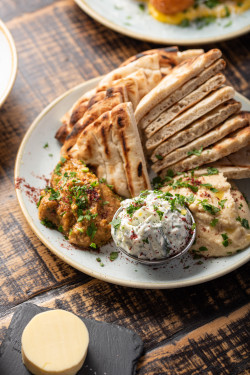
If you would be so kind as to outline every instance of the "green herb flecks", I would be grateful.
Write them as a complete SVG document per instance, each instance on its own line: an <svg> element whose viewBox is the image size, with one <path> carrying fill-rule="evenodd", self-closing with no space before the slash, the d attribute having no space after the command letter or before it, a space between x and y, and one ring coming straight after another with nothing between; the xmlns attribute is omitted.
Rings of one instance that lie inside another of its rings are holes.
<svg viewBox="0 0 250 375"><path fill-rule="evenodd" d="M223 239L222 243L224 247L228 247L229 245L229 239L227 233L225 233L221 234L221 235Z"/></svg>
<svg viewBox="0 0 250 375"><path fill-rule="evenodd" d="M109 258L112 262L113 261L117 259L118 257L118 252L111 252Z"/></svg>
<svg viewBox="0 0 250 375"><path fill-rule="evenodd" d="M211 227L215 227L219 220L215 218L211 220L210 225Z"/></svg>
<svg viewBox="0 0 250 375"><path fill-rule="evenodd" d="M48 142L46 142L43 147L45 149L49 147L49 146Z"/></svg>
<svg viewBox="0 0 250 375"><path fill-rule="evenodd" d="M239 215L236 219L237 222L238 220L241 224L243 228L244 227L246 229L250 229L249 223L247 219L243 218L243 220Z"/></svg>
<svg viewBox="0 0 250 375"><path fill-rule="evenodd" d="M208 212L212 215L216 215L220 210L221 209L208 203L207 199L204 199L204 200L197 202L201 204L204 210Z"/></svg>
<svg viewBox="0 0 250 375"><path fill-rule="evenodd" d="M93 221L87 228L87 235L92 239L93 239L97 231L97 227L95 225Z"/></svg>
<svg viewBox="0 0 250 375"><path fill-rule="evenodd" d="M223 209L227 200L228 199L223 199L225 200L220 200L218 204L220 205L222 209Z"/></svg>
<svg viewBox="0 0 250 375"><path fill-rule="evenodd" d="M42 219L44 220L41 220L41 224L48 228L52 229L56 229L56 225L50 221L46 218Z"/></svg>
<svg viewBox="0 0 250 375"><path fill-rule="evenodd" d="M201 148L197 150L198 149L193 149L193 150L188 152L187 154L188 156L193 155L200 156L203 150L203 147L201 147Z"/></svg>
<svg viewBox="0 0 250 375"><path fill-rule="evenodd" d="M117 218L113 220L112 220L110 224L115 228L113 229L119 229L119 228L121 224L121 220L119 217Z"/></svg>

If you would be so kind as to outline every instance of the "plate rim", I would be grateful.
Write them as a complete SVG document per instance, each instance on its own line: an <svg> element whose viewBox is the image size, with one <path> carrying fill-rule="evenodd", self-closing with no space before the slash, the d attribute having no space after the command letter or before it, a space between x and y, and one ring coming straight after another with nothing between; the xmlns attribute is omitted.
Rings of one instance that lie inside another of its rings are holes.
<svg viewBox="0 0 250 375"><path fill-rule="evenodd" d="M12 89L17 75L18 59L17 52L14 40L9 30L3 21L0 18L0 29L3 33L5 36L10 48L12 57L12 70L7 87L6 87L5 91L0 99L0 109L8 97Z"/></svg>
<svg viewBox="0 0 250 375"><path fill-rule="evenodd" d="M154 37L146 36L138 32L132 31L123 26L118 25L99 14L88 5L85 0L74 0L77 5L92 18L96 21L109 28L116 32L117 32L132 38L144 41L158 44L159 43L166 45L166 44L179 45L185 46L186 45L193 45L207 44L212 43L221 42L235 38L245 34L250 31L250 26L246 26L238 31L231 32L222 36L210 37L193 40L189 40L166 38Z"/></svg>
<svg viewBox="0 0 250 375"><path fill-rule="evenodd" d="M231 272L248 262L250 259L250 254L232 265L229 268L223 269L219 272L212 273L206 276L200 276L184 281L168 281L166 286L162 283L154 282L153 284L149 282L145 282L124 280L116 277L110 277L84 266L73 260L68 256L61 253L39 230L34 223L26 207L23 199L21 190L15 185L15 190L18 202L22 212L28 224L34 233L47 248L60 259L74 268L94 278L117 285L141 289L171 289L184 287L201 284L208 281L215 279ZM27 130L23 138L18 150L15 162L14 175L14 183L19 176L19 172L22 161L22 157L25 150L25 146L33 132L39 124L40 120L64 98L73 92L88 85L95 85L101 78L101 76L84 82L70 89L55 99L43 109L35 119ZM246 101L250 108L250 100L237 92L236 93L242 101Z"/></svg>

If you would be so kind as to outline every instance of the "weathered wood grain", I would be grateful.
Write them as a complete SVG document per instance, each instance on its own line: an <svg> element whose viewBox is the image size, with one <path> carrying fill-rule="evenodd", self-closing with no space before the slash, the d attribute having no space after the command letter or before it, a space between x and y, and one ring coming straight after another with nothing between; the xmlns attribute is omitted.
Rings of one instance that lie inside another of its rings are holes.
<svg viewBox="0 0 250 375"><path fill-rule="evenodd" d="M155 291L130 289L109 284L93 279L71 268L48 251L31 231L18 206L14 190L13 172L16 153L22 138L32 121L45 106L62 93L83 81L108 72L130 56L155 46L151 44L134 40L111 31L91 19L71 0L0 0L0 16L7 24L16 42L19 58L19 68L16 83L8 99L0 111L0 216L0 343L3 337L16 306L28 300L43 306L63 308L85 316L120 324L135 330L144 340L146 350L137 374L245 374L249 373L246 360L248 335L244 329L246 325L250 290L250 266L246 265L232 273L209 283L178 290ZM250 37L246 36L214 45L205 46L206 50L216 47L221 48L227 63L226 75L229 83L244 95L250 97L250 56L249 47Z"/></svg>

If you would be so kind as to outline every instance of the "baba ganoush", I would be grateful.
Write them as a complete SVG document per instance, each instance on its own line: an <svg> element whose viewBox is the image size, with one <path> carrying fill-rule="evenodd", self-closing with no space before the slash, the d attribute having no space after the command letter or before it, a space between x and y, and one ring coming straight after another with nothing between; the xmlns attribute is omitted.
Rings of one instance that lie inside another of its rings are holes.
<svg viewBox="0 0 250 375"><path fill-rule="evenodd" d="M159 191L144 191L137 198L123 200L121 207L111 224L112 225L111 232L116 245L124 250L130 255L134 256L140 259L145 259L149 260L165 258L170 258L184 250L190 241L193 232L193 228L191 216L186 208L183 200L172 196L172 194Z"/></svg>
<svg viewBox="0 0 250 375"><path fill-rule="evenodd" d="M221 257L228 256L240 251L250 245L250 213L248 205L244 197L237 187L227 181L225 177L214 168L208 168L208 174L200 177L183 175L175 177L168 185L161 189L165 192L169 192L173 194L180 194L185 196L193 194L193 199L189 200L187 203L194 217L196 224L196 240L191 249L192 252L207 257Z"/></svg>
<svg viewBox="0 0 250 375"><path fill-rule="evenodd" d="M62 157L54 170L51 181L51 186L42 191L40 199L38 203L39 217L41 221L45 226L56 229L63 233L70 243L86 248L88 247L95 248L107 243L111 238L111 230L110 223L116 210L120 207L120 198L112 191L112 187L106 185L103 180L99 181L95 175L79 160L73 159L67 159Z"/></svg>

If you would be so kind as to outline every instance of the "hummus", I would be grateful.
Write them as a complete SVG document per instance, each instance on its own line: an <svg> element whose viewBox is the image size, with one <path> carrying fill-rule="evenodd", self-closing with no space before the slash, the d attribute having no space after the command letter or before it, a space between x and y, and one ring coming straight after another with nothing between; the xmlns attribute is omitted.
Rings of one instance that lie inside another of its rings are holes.
<svg viewBox="0 0 250 375"><path fill-rule="evenodd" d="M223 174L219 173L214 175L209 175L198 177L176 176L169 185L162 188L163 191L167 191L173 194L180 194L186 196L193 194L193 199L189 200L188 206L193 214L196 224L196 240L192 248L192 251L206 257L222 257L231 255L247 247L250 243L250 214L248 205L242 194L234 185L230 184Z"/></svg>
<svg viewBox="0 0 250 375"><path fill-rule="evenodd" d="M97 178L80 160L62 158L54 170L51 181L51 186L46 188L42 193L38 203L39 217L41 221L45 226L56 229L63 233L70 243L83 247L89 247L96 248L108 242L111 238L111 228L110 223L114 214L120 205L120 198L112 191L111 187L100 181Z"/></svg>

